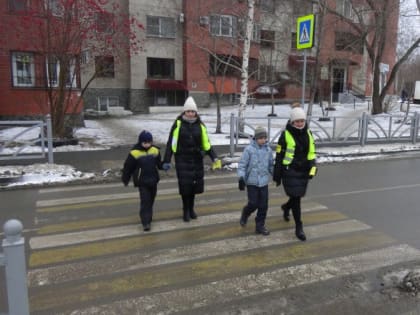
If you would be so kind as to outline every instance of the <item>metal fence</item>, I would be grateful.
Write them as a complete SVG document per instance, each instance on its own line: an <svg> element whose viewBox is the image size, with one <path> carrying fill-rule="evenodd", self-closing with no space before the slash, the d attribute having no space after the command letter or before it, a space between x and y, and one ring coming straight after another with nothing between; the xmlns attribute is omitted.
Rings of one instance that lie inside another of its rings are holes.
<svg viewBox="0 0 420 315"><path fill-rule="evenodd" d="M337 146L360 145L399 142L410 142L414 144L419 140L419 125L420 115L416 112L408 114L388 115L389 114L371 115L364 113L359 117L334 116L330 117L320 116L312 116L307 119L316 142L317 146ZM280 135L287 123L289 117L274 116L260 117L244 117L242 124L239 119L235 114L231 114L230 123L230 153L232 157L238 148L247 145L252 137L256 126L262 126L267 128L269 144L276 144Z"/></svg>
<svg viewBox="0 0 420 315"><path fill-rule="evenodd" d="M16 127L16 133L4 142L0 142L0 160L26 159L43 158L48 154L48 162L53 164L53 152L52 129L50 115L47 115L45 121L0 121L0 128L9 128ZM35 130L39 136L27 140L26 136ZM35 145L39 145L39 150L28 150Z"/></svg>
<svg viewBox="0 0 420 315"><path fill-rule="evenodd" d="M5 235L5 238L2 242L3 253L0 253L0 266L5 266L5 272L8 308L8 315L29 315L29 304L27 284L26 274L25 245L25 241L21 234L23 229L22 223L17 220L13 219L6 222L3 227Z"/></svg>

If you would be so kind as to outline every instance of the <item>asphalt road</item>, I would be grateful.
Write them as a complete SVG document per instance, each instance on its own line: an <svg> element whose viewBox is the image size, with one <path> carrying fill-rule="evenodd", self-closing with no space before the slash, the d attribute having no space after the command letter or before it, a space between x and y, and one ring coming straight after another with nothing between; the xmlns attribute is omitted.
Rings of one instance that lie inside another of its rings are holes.
<svg viewBox="0 0 420 315"><path fill-rule="evenodd" d="M25 230L32 314L67 314L72 310L77 314L150 314L178 312L187 314L420 314L420 299L399 289L392 279L404 272L420 268L420 231L419 227L420 156L409 155L389 160L327 164L320 165L318 175L311 183L303 204L305 229L309 240L304 243L297 241L293 234L293 224L282 221L279 205L286 200L282 190L270 185L270 216L266 223L272 234L266 238L255 236L252 218L244 230L238 224L240 210L246 199L245 194L237 190L235 172L210 173L206 182L207 192L197 199L198 220L187 224L181 221L180 201L173 174L163 174L155 209L155 217L151 234L145 234L138 226L137 211L138 197L135 189L122 187L119 183L5 191L0 191L0 223L11 217L23 220ZM0 313L6 311L4 285L0 285ZM121 157L125 157L126 151L121 149Z"/></svg>

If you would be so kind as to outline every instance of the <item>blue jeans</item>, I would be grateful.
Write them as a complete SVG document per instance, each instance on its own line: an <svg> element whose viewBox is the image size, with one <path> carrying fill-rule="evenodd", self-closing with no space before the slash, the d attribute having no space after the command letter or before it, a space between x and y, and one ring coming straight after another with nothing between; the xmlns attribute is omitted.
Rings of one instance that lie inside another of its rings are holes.
<svg viewBox="0 0 420 315"><path fill-rule="evenodd" d="M247 190L248 202L243 209L244 213L248 216L252 214L257 209L257 214L255 220L257 228L265 226L265 221L267 213L268 207L268 185L261 187L256 186L252 185L247 185Z"/></svg>

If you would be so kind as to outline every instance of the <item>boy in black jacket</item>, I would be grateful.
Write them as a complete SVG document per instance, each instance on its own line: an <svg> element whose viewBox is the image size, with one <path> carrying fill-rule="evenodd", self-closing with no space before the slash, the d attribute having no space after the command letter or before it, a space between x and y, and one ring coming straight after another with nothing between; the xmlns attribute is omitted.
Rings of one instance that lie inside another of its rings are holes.
<svg viewBox="0 0 420 315"><path fill-rule="evenodd" d="M153 206L157 190L157 185L160 179L158 169L162 169L160 149L153 145L153 139L152 135L149 131L143 130L139 135L137 144L135 144L125 160L124 167L122 171L122 181L126 187L133 176L133 182L135 187L138 187L140 198L140 209L139 214L141 222L145 231L150 231L153 212Z"/></svg>

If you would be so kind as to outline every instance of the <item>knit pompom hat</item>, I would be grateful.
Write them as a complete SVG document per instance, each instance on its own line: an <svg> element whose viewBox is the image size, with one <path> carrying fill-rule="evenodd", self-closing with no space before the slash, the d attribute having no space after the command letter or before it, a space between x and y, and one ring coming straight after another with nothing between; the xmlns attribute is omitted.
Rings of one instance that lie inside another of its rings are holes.
<svg viewBox="0 0 420 315"><path fill-rule="evenodd" d="M194 97L189 96L186 100L183 107L183 111L193 111L198 112L196 103L195 102L193 98Z"/></svg>
<svg viewBox="0 0 420 315"><path fill-rule="evenodd" d="M148 142L148 143L153 142L153 138L152 134L148 131L147 130L143 130L139 135L138 137L138 141L139 143Z"/></svg>
<svg viewBox="0 0 420 315"><path fill-rule="evenodd" d="M257 126L254 131L254 138L257 139L264 137L267 137L267 131L264 127L258 126Z"/></svg>
<svg viewBox="0 0 420 315"><path fill-rule="evenodd" d="M292 109L290 115L290 122L292 122L296 120L302 120L300 119L306 120L306 115L303 109L299 107L296 107Z"/></svg>

